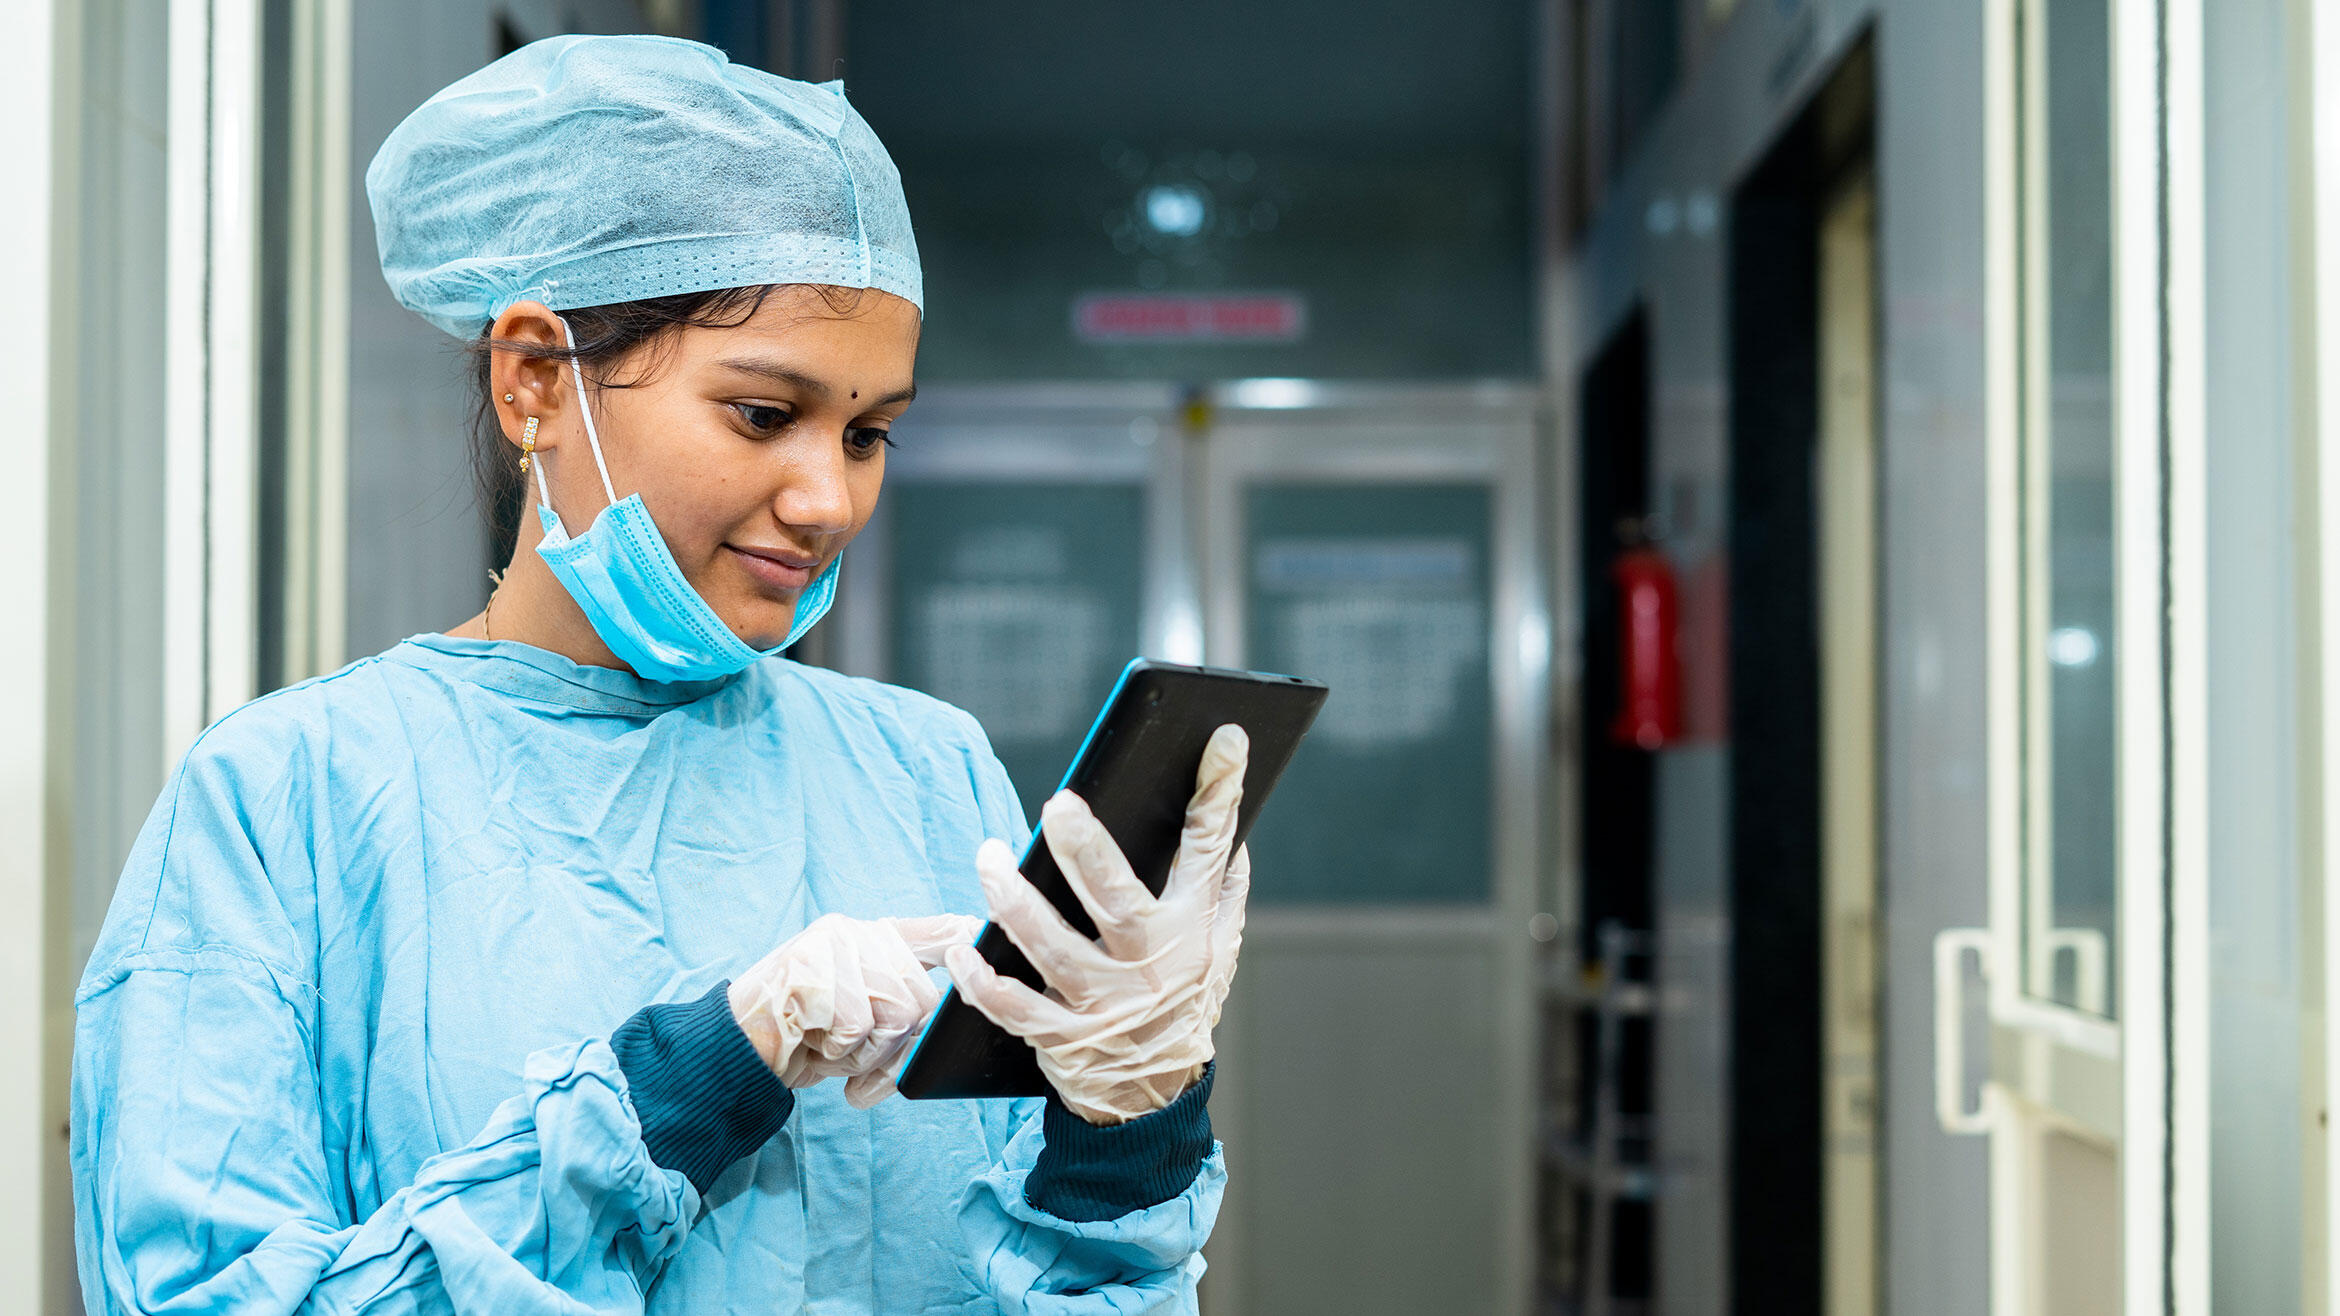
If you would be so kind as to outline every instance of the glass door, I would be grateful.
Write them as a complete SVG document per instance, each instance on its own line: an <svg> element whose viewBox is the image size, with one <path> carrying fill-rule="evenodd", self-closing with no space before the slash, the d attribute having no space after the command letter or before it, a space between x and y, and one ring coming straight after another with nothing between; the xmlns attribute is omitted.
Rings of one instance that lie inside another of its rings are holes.
<svg viewBox="0 0 2340 1316"><path fill-rule="evenodd" d="M1195 428L1210 661L1323 678L1333 693L1252 842L1256 873L1243 965L1220 1036L1224 1065L1213 1119L1247 1171L1232 1182L1204 1290L1209 1310L1239 1315L1509 1312L1527 1309L1532 1140L1533 809L1538 795L1546 637L1533 524L1534 395L1523 390L1387 388L1259 381L1226 389Z"/></svg>
<svg viewBox="0 0 2340 1316"><path fill-rule="evenodd" d="M1095 390L1052 398L1045 389L937 389L899 425L878 513L853 546L842 572L833 649L819 655L846 670L909 686L967 710L982 724L1032 819L1060 778L1120 669L1136 654L1199 662L1201 647L1189 571L1178 548L1183 510L1176 398L1167 389Z"/></svg>
<svg viewBox="0 0 2340 1316"><path fill-rule="evenodd" d="M2206 1310L2203 1103L2200 716L2200 446L2198 322L2198 181L2186 173L2188 125L2198 131L2199 87L2164 50L2186 50L2186 7L2143 0L2003 0L1993 10L1991 380L1991 927L1945 934L1937 948L1938 1090L1945 1127L1991 1137L1992 1311L2060 1316ZM1975 1092L1966 1081L1964 966L1971 956L1987 985L1986 1079Z"/></svg>
<svg viewBox="0 0 2340 1316"><path fill-rule="evenodd" d="M1535 392L1511 385L1429 388L1257 380L1190 395L1157 385L935 387L898 429L879 512L849 552L820 661L931 692L977 715L1032 812L1055 784L1119 667L1131 654L1281 670L1327 680L1334 693L1251 842L1255 876L1240 973L1220 1027L1213 1127L1240 1163L1209 1249L1203 1300L1216 1316L1512 1313L1528 1308L1533 1139L1531 973L1548 640L1536 545Z"/></svg>

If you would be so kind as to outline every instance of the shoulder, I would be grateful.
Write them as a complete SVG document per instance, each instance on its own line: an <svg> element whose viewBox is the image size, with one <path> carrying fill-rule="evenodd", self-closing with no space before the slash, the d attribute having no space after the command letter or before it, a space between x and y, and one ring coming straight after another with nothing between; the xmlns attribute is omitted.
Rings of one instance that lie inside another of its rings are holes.
<svg viewBox="0 0 2340 1316"><path fill-rule="evenodd" d="M378 710L388 710L395 696L388 686L388 672L394 669L377 655L266 694L228 712L197 736L180 763L180 774L203 778L225 773L246 781L251 774L276 775L296 766L338 727Z"/></svg>
<svg viewBox="0 0 2340 1316"><path fill-rule="evenodd" d="M168 779L125 861L104 928L85 969L82 996L104 989L139 964L190 972L218 969L259 973L271 983L306 982L313 949L301 912L314 908L317 821L332 728L351 701L382 698L374 659L261 697L226 714L194 740Z"/></svg>
<svg viewBox="0 0 2340 1316"><path fill-rule="evenodd" d="M167 781L148 825L160 859L186 841L205 836L264 854L288 846L306 854L320 818L331 811L335 798L378 799L388 784L413 775L417 761L416 741L432 731L416 726L414 670L377 655L254 699L219 718L190 744Z"/></svg>

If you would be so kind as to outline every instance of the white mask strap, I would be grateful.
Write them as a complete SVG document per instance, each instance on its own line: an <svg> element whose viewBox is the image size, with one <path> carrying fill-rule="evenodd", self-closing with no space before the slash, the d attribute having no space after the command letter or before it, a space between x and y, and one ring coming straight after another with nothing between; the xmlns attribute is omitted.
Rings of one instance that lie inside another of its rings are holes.
<svg viewBox="0 0 2340 1316"><path fill-rule="evenodd" d="M561 322L568 348L571 354L569 359L583 420L592 452L609 505L614 505L617 501L599 442L580 366L575 355L576 347L573 333L564 317L557 317ZM541 495L545 498L545 505L549 506L549 493L544 491L542 463L536 463Z"/></svg>

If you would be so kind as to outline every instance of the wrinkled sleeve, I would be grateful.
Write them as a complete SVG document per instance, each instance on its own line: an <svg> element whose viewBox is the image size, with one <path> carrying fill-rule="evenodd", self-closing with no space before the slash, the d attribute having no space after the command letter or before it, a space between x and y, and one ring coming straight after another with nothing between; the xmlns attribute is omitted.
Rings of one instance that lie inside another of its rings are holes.
<svg viewBox="0 0 2340 1316"><path fill-rule="evenodd" d="M975 1272L1003 1310L1076 1316L1134 1313L1195 1313L1205 1244L1219 1211L1227 1178L1222 1147L1210 1140L1204 1109L1208 1080L1162 1112L1114 1129L1092 1129L1051 1099L1017 1131L999 1162L970 1187L960 1202L960 1224ZM1181 1175L1183 1187L1167 1186Z"/></svg>
<svg viewBox="0 0 2340 1316"><path fill-rule="evenodd" d="M416 1177L360 1217L341 1157L327 1150L328 1099L363 1103L364 1093L322 1093L315 1056L320 1004L296 893L311 877L293 873L313 838L286 841L311 803L253 760L197 747L141 833L78 998L71 1125L80 1280L92 1313L637 1313L663 1261L679 1246L700 1202L686 1175L653 1162L610 1044L588 1039L529 1055L521 1082L468 1143L424 1161Z"/></svg>
<svg viewBox="0 0 2340 1316"><path fill-rule="evenodd" d="M1206 1107L1211 1081L1207 1077L1169 1109L1113 1129L1092 1129L1055 1101L1035 1101L995 1164L963 1193L957 1214L974 1275L1003 1310L1051 1316L1129 1316L1136 1313L1196 1313L1204 1247L1220 1209L1227 1178L1223 1148L1211 1139ZM1012 784L973 718L965 718L967 767L986 832L1020 848L1029 834Z"/></svg>

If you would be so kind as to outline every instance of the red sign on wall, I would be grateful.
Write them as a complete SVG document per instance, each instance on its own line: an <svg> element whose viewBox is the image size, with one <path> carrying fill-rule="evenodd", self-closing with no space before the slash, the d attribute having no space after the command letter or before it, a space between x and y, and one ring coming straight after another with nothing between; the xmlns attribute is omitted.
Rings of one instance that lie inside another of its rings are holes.
<svg viewBox="0 0 2340 1316"><path fill-rule="evenodd" d="M1083 342L1296 342L1306 335L1306 302L1300 295L1285 293L1182 294L1172 293L1146 294L1096 293L1076 298L1072 312L1073 334Z"/></svg>

